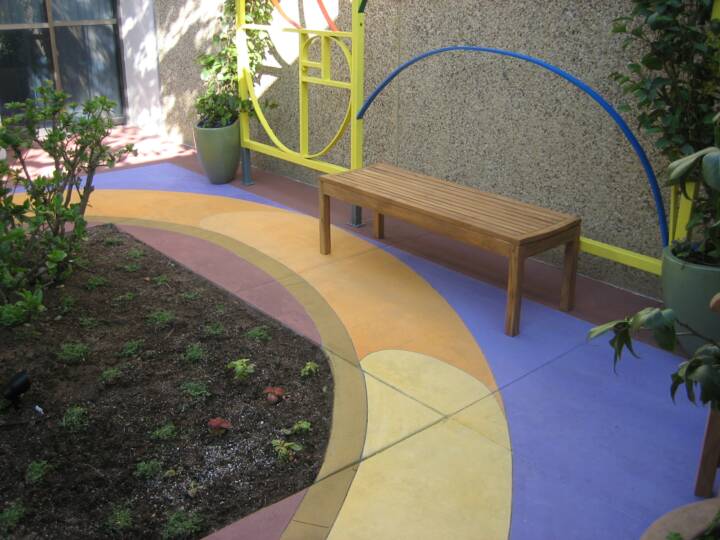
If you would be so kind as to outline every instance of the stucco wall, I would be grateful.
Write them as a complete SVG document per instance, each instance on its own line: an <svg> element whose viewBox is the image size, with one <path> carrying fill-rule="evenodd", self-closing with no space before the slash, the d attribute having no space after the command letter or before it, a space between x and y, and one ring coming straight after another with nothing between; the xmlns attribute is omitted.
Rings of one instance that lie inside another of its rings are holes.
<svg viewBox="0 0 720 540"><path fill-rule="evenodd" d="M640 164L617 128L591 99L556 76L517 60L475 54L453 53L429 59L406 72L389 87L366 116L366 163L383 161L583 216L585 236L657 256L661 247L652 199ZM547 60L585 80L616 106L621 100L620 92L607 76L628 62L621 49L621 38L609 34L612 19L629 11L631 0L611 0L593 3L564 0L549 2L477 0L370 0L367 13L366 90L368 94L396 65L427 49L454 44L479 44L522 52ZM191 143L192 100L200 83L194 57L207 46L219 0L195 0L155 0L164 113L168 131ZM297 69L292 52L284 48L278 56L282 68L271 70L278 78L264 95L280 105L268 115L277 133L288 145L297 145ZM312 142L316 149L331 138L344 112L346 95L336 90L312 90ZM658 295L657 278L587 255L581 256L581 273L652 295ZM311 183L317 173L257 154L254 164ZM350 28L350 0L340 0L338 27ZM347 138L329 156L337 162L347 164ZM651 152L656 171L661 171L665 163ZM284 1L287 11L297 11L292 2ZM651 150L651 141L641 140Z"/></svg>

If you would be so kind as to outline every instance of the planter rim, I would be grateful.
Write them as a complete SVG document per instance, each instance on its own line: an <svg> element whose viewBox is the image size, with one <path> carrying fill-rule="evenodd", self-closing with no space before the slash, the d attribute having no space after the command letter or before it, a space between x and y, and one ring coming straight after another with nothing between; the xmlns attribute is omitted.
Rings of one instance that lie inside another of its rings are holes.
<svg viewBox="0 0 720 540"><path fill-rule="evenodd" d="M196 130L203 131L209 131L220 130L229 128L233 127L237 124L239 123L239 119L236 119L233 123L226 126L218 127L200 127L198 122L197 121L194 127Z"/></svg>
<svg viewBox="0 0 720 540"><path fill-rule="evenodd" d="M679 265L697 269L705 271L716 271L720 272L720 266L704 265L685 261L679 258L673 254L671 246L667 246L663 248L663 257L666 258Z"/></svg>

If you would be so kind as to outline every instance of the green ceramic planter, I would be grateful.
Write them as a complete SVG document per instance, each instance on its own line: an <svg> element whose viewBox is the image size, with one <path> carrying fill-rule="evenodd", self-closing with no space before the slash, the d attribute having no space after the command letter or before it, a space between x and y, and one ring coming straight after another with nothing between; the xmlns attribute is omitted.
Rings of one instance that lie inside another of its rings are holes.
<svg viewBox="0 0 720 540"><path fill-rule="evenodd" d="M230 126L219 128L208 128L194 127L194 135L195 145L201 165L211 183L216 184L222 184L232 181L235 177L241 155L239 122L237 121Z"/></svg>
<svg viewBox="0 0 720 540"><path fill-rule="evenodd" d="M720 268L688 263L679 259L672 254L669 247L664 249L662 263L662 286L665 305L674 310L679 320L689 325L705 336L720 341L720 316L710 310L709 305L711 298L720 291ZM691 353L704 342L696 338L682 337L681 344L686 351Z"/></svg>

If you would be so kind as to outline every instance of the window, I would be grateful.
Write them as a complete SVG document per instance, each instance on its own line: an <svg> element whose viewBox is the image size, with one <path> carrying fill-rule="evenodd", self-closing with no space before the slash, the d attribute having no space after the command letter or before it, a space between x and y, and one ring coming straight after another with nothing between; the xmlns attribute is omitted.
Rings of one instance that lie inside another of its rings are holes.
<svg viewBox="0 0 720 540"><path fill-rule="evenodd" d="M81 103L94 96L104 95L116 102L116 117L123 117L123 95L120 71L118 27L115 0L0 0L0 112L5 112L5 103L24 100L34 95L34 89L47 80L52 80L57 88L66 91L73 100Z"/></svg>

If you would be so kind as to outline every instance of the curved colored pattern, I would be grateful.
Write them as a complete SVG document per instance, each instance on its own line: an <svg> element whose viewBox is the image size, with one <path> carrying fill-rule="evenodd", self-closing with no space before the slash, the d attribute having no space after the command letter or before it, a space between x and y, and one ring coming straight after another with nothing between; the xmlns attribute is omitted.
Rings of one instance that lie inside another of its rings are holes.
<svg viewBox="0 0 720 540"><path fill-rule="evenodd" d="M558 75L586 93L604 109L619 127L638 157L643 167L654 198L658 220L663 246L667 246L669 239L668 227L663 199L656 177L646 153L630 128L620 114L595 90L586 83L569 73L554 65L534 57L519 53L495 48L472 46L449 46L428 51L402 64L390 73L386 78L371 94L366 100L356 117L362 120L367 110L382 91L403 71L413 65L429 57L448 52L476 52L494 54L519 59L541 67Z"/></svg>
<svg viewBox="0 0 720 540"><path fill-rule="evenodd" d="M339 32L338 28L333 20L330 16L324 4L323 0L317 0L320 9L329 27L332 31Z"/></svg>
<svg viewBox="0 0 720 540"><path fill-rule="evenodd" d="M298 157L308 159L314 159L326 155L338 142L345 132L350 122L351 116L351 103L349 99L345 117L340 127L332 139L325 148L316 153L306 154L291 149L284 144L270 126L255 92L253 79L249 70L244 70L244 74L248 90L248 94L252 102L254 111L259 122L260 122L268 136L276 146L285 152ZM349 66L351 59L350 52L346 45L339 39L335 37L330 38L339 46L343 53ZM305 47L307 47L320 36L314 36L306 41Z"/></svg>
<svg viewBox="0 0 720 540"><path fill-rule="evenodd" d="M278 0L272 0L273 6L278 12L286 21L297 29L301 29L303 27L299 23L290 18L282 8Z"/></svg>

